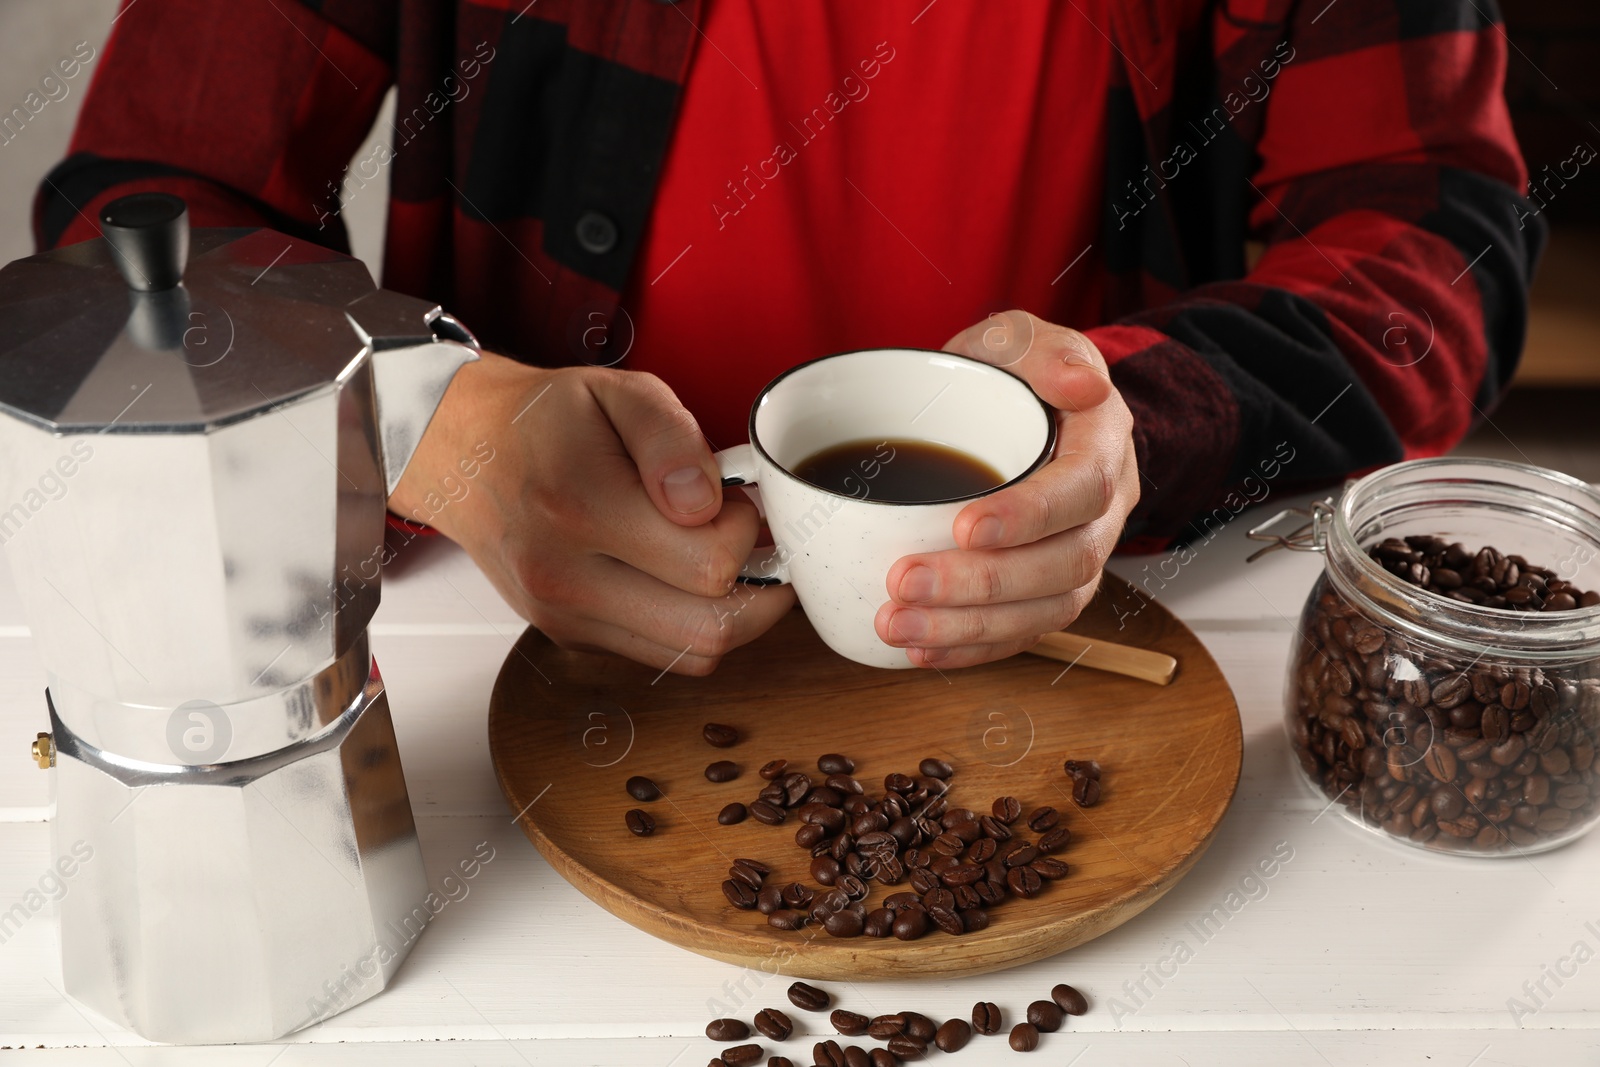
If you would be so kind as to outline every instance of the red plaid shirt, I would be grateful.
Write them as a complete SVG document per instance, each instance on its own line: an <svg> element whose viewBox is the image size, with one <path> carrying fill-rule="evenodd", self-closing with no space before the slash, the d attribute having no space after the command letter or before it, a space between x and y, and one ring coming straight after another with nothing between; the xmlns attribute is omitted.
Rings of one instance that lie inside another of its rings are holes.
<svg viewBox="0 0 1600 1067"><path fill-rule="evenodd" d="M1111 76L1101 249L1108 274L1100 324L1090 329L1135 417L1143 496L1127 531L1139 539L1200 536L1266 490L1326 482L1388 462L1448 450L1493 402L1514 371L1526 324L1526 289L1544 230L1519 194L1527 180L1502 97L1506 43L1488 0L1150 0L1109 5L1118 59ZM68 157L42 184L34 218L40 248L89 238L101 203L139 188L185 196L195 225L265 225L346 249L337 196L360 196L373 181L391 183L383 284L445 304L494 349L534 363L580 362L594 310L613 311L629 277L649 213L682 82L698 48L701 0L303 0L150 0L125 6L97 69ZM391 83L399 87L395 127L379 152L353 161Z"/></svg>

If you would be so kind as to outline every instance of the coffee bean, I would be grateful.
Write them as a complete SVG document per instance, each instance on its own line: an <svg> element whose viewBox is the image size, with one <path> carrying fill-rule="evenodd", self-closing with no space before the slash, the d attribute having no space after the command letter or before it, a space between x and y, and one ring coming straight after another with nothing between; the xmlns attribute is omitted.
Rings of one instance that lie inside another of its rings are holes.
<svg viewBox="0 0 1600 1067"><path fill-rule="evenodd" d="M742 1041L750 1035L750 1029L743 1021L729 1018L721 1018L708 1023L705 1029L706 1036L710 1039L717 1042L725 1042Z"/></svg>
<svg viewBox="0 0 1600 1067"><path fill-rule="evenodd" d="M942 780L948 779L954 774L953 766L944 760L932 757L922 759L919 765L919 770L922 775Z"/></svg>
<svg viewBox="0 0 1600 1067"><path fill-rule="evenodd" d="M784 906L780 886L770 885L763 888L757 892L755 908L765 915L769 915Z"/></svg>
<svg viewBox="0 0 1600 1067"><path fill-rule="evenodd" d="M1072 986L1063 983L1052 987L1051 996L1054 1002L1068 1015L1077 1016L1085 1014L1087 1010L1087 1001L1083 994Z"/></svg>
<svg viewBox="0 0 1600 1067"><path fill-rule="evenodd" d="M805 912L791 908L781 908L769 914L767 919L769 926L776 929L788 931L799 930L810 920Z"/></svg>
<svg viewBox="0 0 1600 1067"><path fill-rule="evenodd" d="M795 1067L793 1061L786 1057L776 1055L768 1059L767 1067Z"/></svg>
<svg viewBox="0 0 1600 1067"><path fill-rule="evenodd" d="M849 757L836 753L829 753L819 757L817 764L818 769L825 775L847 775L852 774L855 768L855 763Z"/></svg>
<svg viewBox="0 0 1600 1067"><path fill-rule="evenodd" d="M1038 873L1030 867L1021 867L1010 870L1006 876L1006 882L1010 891L1021 898L1031 898L1037 895L1042 890L1043 882Z"/></svg>
<svg viewBox="0 0 1600 1067"><path fill-rule="evenodd" d="M997 1005L992 1002L984 1002L980 1001L975 1004L972 1010L971 1019L972 1028L980 1035L993 1035L999 1033L1003 1026L1003 1019L1001 1011Z"/></svg>
<svg viewBox="0 0 1600 1067"><path fill-rule="evenodd" d="M863 933L865 922L864 917L855 911L841 910L828 915L823 924L826 932L831 936L838 938L851 938L859 936Z"/></svg>
<svg viewBox="0 0 1600 1067"><path fill-rule="evenodd" d="M805 1011L817 1012L828 1009L831 999L826 991L803 982L795 982L788 987L787 994L791 1003Z"/></svg>
<svg viewBox="0 0 1600 1067"><path fill-rule="evenodd" d="M920 1061L926 1053L927 1042L908 1035L899 1035L889 1039L887 1046L887 1051L898 1060L905 1062Z"/></svg>
<svg viewBox="0 0 1600 1067"><path fill-rule="evenodd" d="M1082 777L1075 780L1073 788L1073 799L1081 807L1092 807L1099 803L1102 788L1099 779Z"/></svg>
<svg viewBox="0 0 1600 1067"><path fill-rule="evenodd" d="M737 908L745 910L754 909L757 905L757 891L752 887L742 882L729 879L722 882L722 892L730 904Z"/></svg>
<svg viewBox="0 0 1600 1067"><path fill-rule="evenodd" d="M875 1048L870 1051L870 1067L898 1067L898 1062L892 1053L885 1048Z"/></svg>
<svg viewBox="0 0 1600 1067"><path fill-rule="evenodd" d="M1003 862L1007 868L1021 867L1029 864L1039 857L1039 849L1034 845L1024 844L1020 847L1012 850L1005 855Z"/></svg>
<svg viewBox="0 0 1600 1067"><path fill-rule="evenodd" d="M787 810L764 799L756 801L748 806L749 815L761 822L770 825L779 825L787 819Z"/></svg>
<svg viewBox="0 0 1600 1067"><path fill-rule="evenodd" d="M755 1029L771 1040L780 1042L788 1039L793 1030L793 1025L787 1014L778 1009L769 1008L759 1011L754 1018Z"/></svg>
<svg viewBox="0 0 1600 1067"><path fill-rule="evenodd" d="M723 807L716 818L720 825L733 825L743 822L747 815L747 809L742 803L734 802Z"/></svg>
<svg viewBox="0 0 1600 1067"><path fill-rule="evenodd" d="M1042 1032L1056 1032L1060 1027L1066 1012L1052 1000L1039 1000L1033 1002L1028 1006L1026 1014L1027 1021Z"/></svg>
<svg viewBox="0 0 1600 1067"><path fill-rule="evenodd" d="M958 1051L967 1045L971 1038L973 1029L969 1023L959 1018L954 1018L946 1021L938 1027L933 1042L942 1052L951 1053Z"/></svg>
<svg viewBox="0 0 1600 1067"><path fill-rule="evenodd" d="M1023 1052L1029 1052L1037 1048L1040 1038L1039 1030L1032 1024L1024 1022L1013 1027L1009 1036L1009 1045L1014 1051Z"/></svg>
<svg viewBox="0 0 1600 1067"><path fill-rule="evenodd" d="M808 908L812 903L815 897L814 892L805 884L798 882L792 882L782 887L781 893L785 906L798 909Z"/></svg>
<svg viewBox="0 0 1600 1067"><path fill-rule="evenodd" d="M636 836L644 837L653 834L656 828L656 820L650 815L641 809L629 809L625 815L625 822L628 830Z"/></svg>
<svg viewBox="0 0 1600 1067"><path fill-rule="evenodd" d="M973 907L961 910L961 916L966 933L971 933L980 931L988 927L990 920L986 911L981 907Z"/></svg>
<svg viewBox="0 0 1600 1067"><path fill-rule="evenodd" d="M1028 827L1035 832L1042 832L1056 826L1059 821L1059 815L1055 808L1045 806L1037 809L1030 813L1027 820Z"/></svg>
<svg viewBox="0 0 1600 1067"><path fill-rule="evenodd" d="M649 778L637 775L628 778L625 784L625 791L636 800L643 802L648 802L658 799L661 794L657 785Z"/></svg>
<svg viewBox="0 0 1600 1067"><path fill-rule="evenodd" d="M1438 781L1446 783L1453 781L1458 771L1457 755L1444 745L1436 744L1429 747L1423 758L1423 767Z"/></svg>
<svg viewBox="0 0 1600 1067"><path fill-rule="evenodd" d="M714 747L723 748L730 747L740 741L740 735L736 728L728 725L715 723L706 723L702 730L702 735L705 741Z"/></svg>
<svg viewBox="0 0 1600 1067"><path fill-rule="evenodd" d="M881 1041L886 1041L893 1037L903 1035L906 1029L904 1016L898 1014L884 1014L872 1018L868 1024L867 1035Z"/></svg>
<svg viewBox="0 0 1600 1067"><path fill-rule="evenodd" d="M1037 843L1038 850L1042 853L1051 853L1059 851L1069 843L1071 836L1071 830L1065 826L1060 826L1043 834Z"/></svg>
<svg viewBox="0 0 1600 1067"><path fill-rule="evenodd" d="M745 1044L722 1050L721 1058L728 1067L751 1067L762 1059L765 1050L759 1044Z"/></svg>
<svg viewBox="0 0 1600 1067"><path fill-rule="evenodd" d="M843 1050L837 1041L829 1039L813 1045L813 1061L814 1067L847 1067L845 1056Z"/></svg>
<svg viewBox="0 0 1600 1067"><path fill-rule="evenodd" d="M886 908L878 908L869 912L864 922L863 929L863 936L875 938L886 938L891 936L894 917L894 913Z"/></svg>
<svg viewBox="0 0 1600 1067"><path fill-rule="evenodd" d="M1074 779L1086 777L1099 780L1102 773L1101 768L1097 761L1091 760L1083 761L1070 759L1064 762L1065 773Z"/></svg>
<svg viewBox="0 0 1600 1067"><path fill-rule="evenodd" d="M992 838L982 838L975 842L967 849L966 858L971 862L981 865L994 857L998 847Z"/></svg>
<svg viewBox="0 0 1600 1067"><path fill-rule="evenodd" d="M866 1016L843 1009L837 1009L830 1014L830 1022L838 1033L847 1036L859 1036L866 1033L871 1020Z"/></svg>
<svg viewBox="0 0 1600 1067"><path fill-rule="evenodd" d="M846 1067L871 1067L871 1061L868 1051L860 1047L852 1045L844 1048Z"/></svg>
<svg viewBox="0 0 1600 1067"><path fill-rule="evenodd" d="M930 906L927 910L928 916L932 923L947 934L958 936L966 932L965 925L961 917L952 906Z"/></svg>
<svg viewBox="0 0 1600 1067"><path fill-rule="evenodd" d="M1012 796L1002 796L994 800L991 809L993 817L1008 825L1019 819L1022 813L1022 807L1019 800Z"/></svg>
<svg viewBox="0 0 1600 1067"><path fill-rule="evenodd" d="M759 777L769 782L785 774L788 767L788 761L784 759L776 759L762 765L758 772Z"/></svg>
<svg viewBox="0 0 1600 1067"><path fill-rule="evenodd" d="M1066 877L1070 871L1069 865L1063 861L1047 856L1042 856L1027 865L1045 880L1056 880ZM1046 835L1046 840L1052 835Z"/></svg>
<svg viewBox="0 0 1600 1067"><path fill-rule="evenodd" d="M734 780L739 776L740 770L738 765L730 761L723 760L711 763L705 769L704 774L706 779L714 783L723 783Z"/></svg>
<svg viewBox="0 0 1600 1067"><path fill-rule="evenodd" d="M932 1040L936 1031L936 1025L925 1015L912 1011L902 1011L894 1014L902 1021L903 1027L902 1031L905 1035L926 1043Z"/></svg>
<svg viewBox="0 0 1600 1067"><path fill-rule="evenodd" d="M908 910L897 913L892 929L893 937L903 941L912 941L921 937L927 932L927 917L923 912Z"/></svg>

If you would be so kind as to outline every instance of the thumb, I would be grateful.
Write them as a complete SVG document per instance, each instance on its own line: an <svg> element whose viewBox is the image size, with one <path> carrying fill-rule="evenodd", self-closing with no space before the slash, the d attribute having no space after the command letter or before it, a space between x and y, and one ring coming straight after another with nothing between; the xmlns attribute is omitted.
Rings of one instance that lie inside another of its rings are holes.
<svg viewBox="0 0 1600 1067"><path fill-rule="evenodd" d="M679 401L668 386L653 374L619 371L590 378L589 389L636 466L644 488L662 515L682 526L698 526L710 521L719 513L722 497L719 471L694 417Z"/></svg>
<svg viewBox="0 0 1600 1067"><path fill-rule="evenodd" d="M1113 389L1103 355L1088 337L1076 330L1050 323L1024 311L1013 310L994 314L957 334L946 343L943 349L999 367L1026 381L1045 402L1060 410L1077 411L1100 404L1108 398Z"/></svg>

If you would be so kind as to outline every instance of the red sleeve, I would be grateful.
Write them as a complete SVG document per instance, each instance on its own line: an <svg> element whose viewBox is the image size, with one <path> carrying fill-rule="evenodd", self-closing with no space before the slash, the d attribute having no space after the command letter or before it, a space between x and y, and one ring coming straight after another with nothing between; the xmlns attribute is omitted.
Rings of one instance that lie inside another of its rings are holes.
<svg viewBox="0 0 1600 1067"><path fill-rule="evenodd" d="M109 199L137 190L166 190L186 198L194 226L265 225L341 248L349 247L337 206L343 171L370 128L391 81L391 67L383 52L392 36L393 4L327 0L318 13L293 0L163 0L153 3L125 2L98 63L65 161L46 177L35 205L35 241L41 249L97 236L96 210Z"/></svg>
<svg viewBox="0 0 1600 1067"><path fill-rule="evenodd" d="M1519 194L1527 179L1502 95L1506 58L1505 35L1472 0L1346 0L1336 5L1298 5L1285 31L1286 58L1265 106L1255 173L1244 190L1252 236L1266 251L1244 279L1200 286L1168 304L1090 332L1134 412L1145 495L1129 526L1130 537L1191 539L1242 510L1246 479L1301 485L1328 482L1402 458L1440 454L1455 445L1510 380L1524 337L1528 285L1544 231Z"/></svg>

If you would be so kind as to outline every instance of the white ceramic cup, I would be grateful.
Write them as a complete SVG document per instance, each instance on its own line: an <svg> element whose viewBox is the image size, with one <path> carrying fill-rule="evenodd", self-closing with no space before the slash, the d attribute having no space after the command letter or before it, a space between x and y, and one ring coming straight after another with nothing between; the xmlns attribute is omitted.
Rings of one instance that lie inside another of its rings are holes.
<svg viewBox="0 0 1600 1067"><path fill-rule="evenodd" d="M756 497L775 543L754 553L741 578L756 584L792 583L809 620L826 644L845 657L870 666L898 669L912 666L904 650L882 642L873 627L877 609L890 598L885 583L892 563L908 554L955 548L953 520L967 503L1025 479L1051 459L1057 435L1054 413L1025 382L1004 370L964 356L915 348L847 352L803 363L772 380L755 399L749 421L749 443L716 453L724 487L759 486ZM861 465L859 494L847 495L816 487L792 474L790 469L828 447L855 441L881 442L898 439L943 445L982 460L1002 476L1002 483L981 493L927 503L901 503L874 499L870 484L888 451Z"/></svg>

